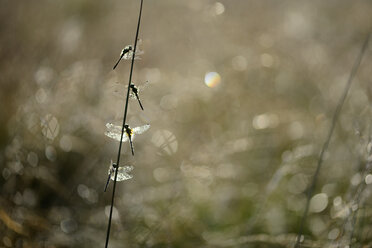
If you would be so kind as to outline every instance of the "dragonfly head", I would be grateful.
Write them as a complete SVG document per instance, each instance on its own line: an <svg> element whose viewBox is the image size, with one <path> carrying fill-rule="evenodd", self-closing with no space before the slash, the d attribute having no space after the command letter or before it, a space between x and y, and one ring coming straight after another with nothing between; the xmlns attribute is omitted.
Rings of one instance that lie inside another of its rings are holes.
<svg viewBox="0 0 372 248"><path fill-rule="evenodd" d="M125 124L124 127L125 131L127 132L131 130L128 124Z"/></svg>
<svg viewBox="0 0 372 248"><path fill-rule="evenodd" d="M110 163L113 168L117 168L117 164L113 162L113 161L112 159Z"/></svg>
<svg viewBox="0 0 372 248"><path fill-rule="evenodd" d="M138 92L138 88L133 84L131 84L130 87L134 93L137 93Z"/></svg>

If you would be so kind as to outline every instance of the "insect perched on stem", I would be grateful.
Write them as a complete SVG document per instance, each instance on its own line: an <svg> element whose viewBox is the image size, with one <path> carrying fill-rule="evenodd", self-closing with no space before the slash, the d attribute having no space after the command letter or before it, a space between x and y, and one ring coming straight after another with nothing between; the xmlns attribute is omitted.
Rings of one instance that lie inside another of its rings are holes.
<svg viewBox="0 0 372 248"><path fill-rule="evenodd" d="M118 60L114 66L113 69L114 71L122 59L124 59L128 60L132 58L133 54L133 46L131 45L127 45L121 52L120 56ZM143 51L136 48L135 55L135 59L141 59L137 56L144 53ZM140 39L138 39L139 44L141 44L142 40Z"/></svg>
<svg viewBox="0 0 372 248"><path fill-rule="evenodd" d="M105 125L109 129L106 133L106 135L119 141L119 146L117 158L116 167L120 166L120 159L122 142L126 136L126 140L130 139L132 154L134 154L132 143L132 139L134 138L134 134L138 133L142 133L149 129L150 125L146 125L141 127L137 127L133 129L126 125L126 121L128 108L128 102L129 92L132 81L133 71L134 65L134 61L140 53L139 49L137 52L137 43L140 43L138 39L142 13L143 0L140 0L140 6L137 27L135 37L134 47L134 51L127 49L126 53L123 51L118 62L116 64L113 69L115 69L118 64L123 57L125 60L127 55L131 60L131 64L129 76L127 92L125 102L122 125L121 128L109 123ZM119 170L119 168L115 169L114 167L114 180L110 208L108 224L105 244L105 248L108 248L113 213L114 205L116 184Z"/></svg>
<svg viewBox="0 0 372 248"><path fill-rule="evenodd" d="M110 166L108 172L108 178L104 190L105 193L109 184L110 180L115 180L115 171L117 168L118 172L118 173L116 181L122 181L131 179L133 176L127 173L133 170L133 166L127 166L119 167L119 169L116 163L115 163L111 160Z"/></svg>
<svg viewBox="0 0 372 248"><path fill-rule="evenodd" d="M131 50L132 52L133 47L132 49L132 45L129 45L127 46L123 49L119 58L119 59L115 65L114 65L113 69L114 71L124 56L126 54L130 52Z"/></svg>
<svg viewBox="0 0 372 248"><path fill-rule="evenodd" d="M143 90L149 85L149 82L148 81L144 81L146 82L139 84L141 85L137 85L133 83L130 84L130 89L129 98L132 99L136 99L138 102L142 110L144 110L142 103L140 99L140 95ZM126 91L128 87L121 84L119 82L115 82L107 88L108 94L113 94L117 97L121 99L125 100L124 96Z"/></svg>
<svg viewBox="0 0 372 248"><path fill-rule="evenodd" d="M132 95L134 94L135 98L137 99L140 106L143 111L144 109L140 100L139 96L138 92L139 94L139 88L137 87L132 83L131 82L130 87L132 91ZM130 97L134 98L133 97L133 96L130 95Z"/></svg>
<svg viewBox="0 0 372 248"><path fill-rule="evenodd" d="M128 126L130 125L125 124L124 126L126 135L128 136L129 140L129 142L132 154L134 157L134 150L132 140L132 136L134 136L133 130Z"/></svg>
<svg viewBox="0 0 372 248"><path fill-rule="evenodd" d="M123 135L122 142L125 142L129 140L132 155L134 155L134 150L132 141L133 141L135 135L137 134L141 134L146 131L150 128L150 125L148 124L141 126L133 128L130 128L130 126L126 124L124 126L124 131ZM121 138L121 133L122 127L120 126L115 125L111 123L106 123L107 130L105 133L105 135L120 142Z"/></svg>

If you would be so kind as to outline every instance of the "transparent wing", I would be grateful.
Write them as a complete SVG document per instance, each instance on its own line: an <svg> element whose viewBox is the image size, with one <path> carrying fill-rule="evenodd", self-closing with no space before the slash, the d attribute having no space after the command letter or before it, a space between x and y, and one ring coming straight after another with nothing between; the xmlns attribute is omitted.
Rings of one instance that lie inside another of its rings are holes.
<svg viewBox="0 0 372 248"><path fill-rule="evenodd" d="M126 85L125 87L124 85L119 83L119 82L114 83L114 84L107 87L107 94L113 94L114 96L125 100L126 94L127 94L127 90L128 86ZM136 98L135 94L131 91L130 90L129 97L131 99L136 99ZM141 85L140 87L142 87Z"/></svg>
<svg viewBox="0 0 372 248"><path fill-rule="evenodd" d="M151 127L149 126L151 125L148 124L138 127L133 128L133 133L137 134L141 134L146 131Z"/></svg>
<svg viewBox="0 0 372 248"><path fill-rule="evenodd" d="M105 135L120 142L121 136L121 132L119 133L111 131L107 131L106 130ZM128 140L128 135L127 137L126 133L123 134L122 142L127 142Z"/></svg>
<svg viewBox="0 0 372 248"><path fill-rule="evenodd" d="M129 60L131 60L133 55L133 51L130 51L125 54L124 55L122 59ZM136 48L135 57L135 59L142 59L139 56L145 53L143 52L145 51L140 50L138 49L140 48Z"/></svg>
<svg viewBox="0 0 372 248"><path fill-rule="evenodd" d="M110 123L106 123L106 127L108 131L114 131L121 132L122 128L121 126L113 124L114 123L108 122Z"/></svg>
<svg viewBox="0 0 372 248"><path fill-rule="evenodd" d="M142 91L149 86L149 82L147 81L144 82L144 83L138 86L137 87L139 91Z"/></svg>
<svg viewBox="0 0 372 248"><path fill-rule="evenodd" d="M115 125L111 123L107 123L106 125L107 131L106 130L105 135L120 142L121 136L121 131L122 127ZM124 142L128 141L128 137L126 133L124 132L122 140L122 142Z"/></svg>
<svg viewBox="0 0 372 248"><path fill-rule="evenodd" d="M126 93L126 87L118 82L114 82L116 83L111 83L110 86L109 84L105 90L105 94L108 94L109 96L114 95L116 97L123 99L125 99Z"/></svg>
<svg viewBox="0 0 372 248"><path fill-rule="evenodd" d="M136 96L132 91L131 93L130 91L129 96L131 99L135 99L136 97Z"/></svg>
<svg viewBox="0 0 372 248"><path fill-rule="evenodd" d="M148 80L144 82L138 85L139 84L133 83L135 85L138 90L138 92L140 92L147 88L149 85L149 84Z"/></svg>
<svg viewBox="0 0 372 248"><path fill-rule="evenodd" d="M133 176L127 173L133 170L133 166L122 166L124 167L119 167L118 171L117 180L117 181L121 181L128 180L132 178L133 178ZM110 167L108 171L108 175L110 176L111 180L115 180L115 172L114 168L112 167ZM112 171L113 169L114 171Z"/></svg>

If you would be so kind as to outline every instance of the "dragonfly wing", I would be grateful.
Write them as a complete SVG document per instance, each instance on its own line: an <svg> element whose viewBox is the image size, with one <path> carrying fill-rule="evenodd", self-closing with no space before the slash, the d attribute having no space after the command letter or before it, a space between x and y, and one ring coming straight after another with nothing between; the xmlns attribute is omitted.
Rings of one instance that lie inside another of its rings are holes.
<svg viewBox="0 0 372 248"><path fill-rule="evenodd" d="M125 99L127 92L127 90L128 86L125 86L121 84L117 83L113 84L115 85L109 87L109 91L110 95L111 93L117 97L122 98L120 99ZM136 97L136 95L131 91L129 94L129 96L131 99L135 99Z"/></svg>
<svg viewBox="0 0 372 248"><path fill-rule="evenodd" d="M119 172L120 170L120 169L124 172L128 172L132 171L134 167L132 166L122 166L124 167L120 167Z"/></svg>
<svg viewBox="0 0 372 248"><path fill-rule="evenodd" d="M118 171L117 181L121 181L128 180L132 178L133 178L133 176L124 172L123 173L119 173Z"/></svg>
<svg viewBox="0 0 372 248"><path fill-rule="evenodd" d="M136 56L144 54L144 51L137 48L136 51L135 55L136 53Z"/></svg>
<svg viewBox="0 0 372 248"><path fill-rule="evenodd" d="M130 91L129 96L131 99L136 99L136 95L132 92L131 93Z"/></svg>
<svg viewBox="0 0 372 248"><path fill-rule="evenodd" d="M122 127L118 125L116 125L112 123L106 123L106 125L107 131L120 132L121 132Z"/></svg>
<svg viewBox="0 0 372 248"><path fill-rule="evenodd" d="M133 132L136 134L141 134L146 131L150 128L150 125L148 124L144 125L139 127L133 128Z"/></svg>
<svg viewBox="0 0 372 248"><path fill-rule="evenodd" d="M138 90L141 91L148 87L149 86L149 82L147 81L146 81L141 85L137 86Z"/></svg>
<svg viewBox="0 0 372 248"><path fill-rule="evenodd" d="M128 180L132 178L133 178L133 176L127 173L133 170L133 166L123 166L125 167L120 167L118 170L117 181L121 181ZM113 176L112 174L111 179L114 180L114 175Z"/></svg>
<svg viewBox="0 0 372 248"><path fill-rule="evenodd" d="M118 84L114 86L113 89L113 94L117 97L121 98L125 98L125 93L124 86L120 84Z"/></svg>
<svg viewBox="0 0 372 248"><path fill-rule="evenodd" d="M107 125L106 123L107 131L106 130L105 135L120 142L121 136L121 127L108 123ZM122 140L122 142L124 142L128 141L128 137L126 133L124 132Z"/></svg>
<svg viewBox="0 0 372 248"><path fill-rule="evenodd" d="M133 51L130 51L124 55L123 58L123 59L127 60L131 60L133 55ZM135 59L142 59L138 56L142 54L137 52L135 55Z"/></svg>

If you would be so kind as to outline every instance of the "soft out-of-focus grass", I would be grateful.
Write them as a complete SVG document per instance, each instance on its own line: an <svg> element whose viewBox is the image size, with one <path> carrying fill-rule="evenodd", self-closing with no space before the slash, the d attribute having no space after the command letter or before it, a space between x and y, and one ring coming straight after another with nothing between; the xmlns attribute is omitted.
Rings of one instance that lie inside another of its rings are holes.
<svg viewBox="0 0 372 248"><path fill-rule="evenodd" d="M136 157L129 156L128 144L124 144L123 162L134 165L134 179L118 184L118 188L110 246L199 247L288 247L293 243L305 202L305 189L315 168L317 157L330 123L331 116L363 39L370 28L372 5L366 1L300 2L296 1L202 2L196 0L179 2L169 1L145 1L141 34L145 54L136 63L134 82L149 80L150 86L141 94L145 110L141 112L136 102L130 102L129 125L134 126L150 122L151 130L135 139ZM111 69L122 47L130 43L135 31L137 3L129 1L107 1L101 3L81 0L60 2L44 1L36 3L7 1L6 7L0 10L1 43L0 48L1 88L0 123L1 205L0 213L1 247L101 247L104 242L110 194L102 194L109 164L117 151L117 143L103 135L106 122L120 119L124 102L109 90L115 82L126 83L130 64L124 61L114 73ZM371 100L370 71L372 56L369 47L340 117L315 192L314 204L322 211L310 214L306 230L306 244L311 247L345 245L354 228L353 242L368 245L371 241L369 185L365 185L367 150L371 119ZM363 210L347 213L355 191L364 184ZM205 85L204 77L207 72L217 72L221 77L221 83L212 89ZM358 217L354 226L349 219L352 213Z"/></svg>

